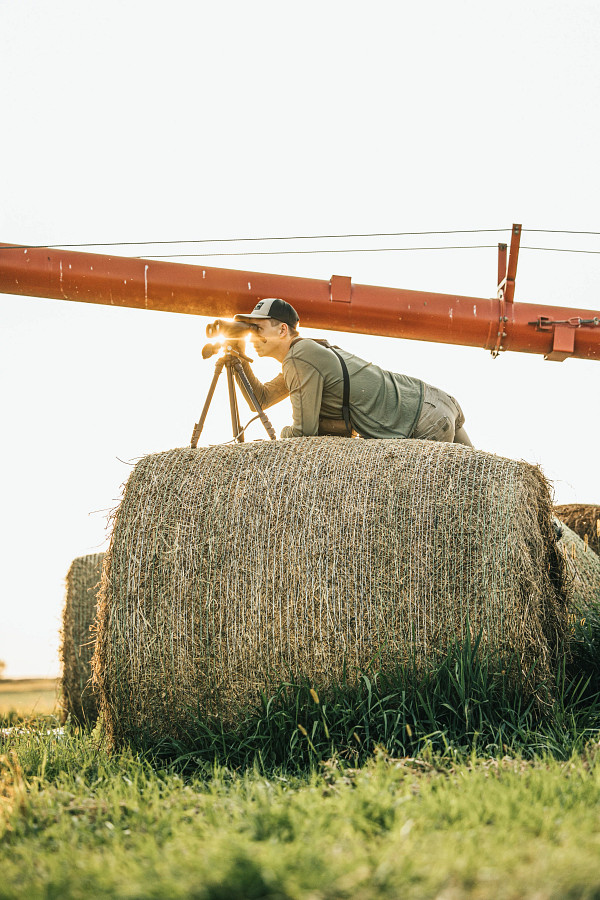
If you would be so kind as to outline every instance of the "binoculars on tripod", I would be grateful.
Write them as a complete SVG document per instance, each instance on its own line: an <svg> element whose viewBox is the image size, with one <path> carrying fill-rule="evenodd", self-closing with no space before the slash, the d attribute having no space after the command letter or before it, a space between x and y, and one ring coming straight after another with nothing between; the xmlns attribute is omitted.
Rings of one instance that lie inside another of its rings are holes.
<svg viewBox="0 0 600 900"><path fill-rule="evenodd" d="M206 344L202 349L202 358L207 359L223 350L226 350L216 361L215 372L200 419L194 426L190 446L197 449L198 440L202 432L208 409L214 393L218 379L223 369L226 368L229 396L231 417L234 440L243 443L245 427L241 427L235 388L235 378L237 378L244 395L257 414L256 418L260 418L271 440L276 440L276 435L272 425L264 412L244 371L242 360L251 361L238 347L227 346L227 339L231 342L242 340L251 332L257 329L257 325L223 319L217 319L206 327L207 337L216 337L221 340L213 344Z"/></svg>
<svg viewBox="0 0 600 900"><path fill-rule="evenodd" d="M225 319L218 319L206 326L206 336L212 338L217 337L235 339L242 339L248 335L251 331L256 330L257 325Z"/></svg>
<svg viewBox="0 0 600 900"><path fill-rule="evenodd" d="M223 319L218 319L206 326L206 335L210 338L218 338L222 340L242 340L252 331L257 329L255 325ZM209 359L223 348L220 342L214 344L206 344L202 350L202 355L203 359Z"/></svg>

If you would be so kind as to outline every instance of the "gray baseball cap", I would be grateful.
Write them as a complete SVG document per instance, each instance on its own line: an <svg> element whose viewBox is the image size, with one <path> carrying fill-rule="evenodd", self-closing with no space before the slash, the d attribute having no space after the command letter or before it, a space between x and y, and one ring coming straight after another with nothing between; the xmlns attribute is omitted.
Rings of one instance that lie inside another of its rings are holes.
<svg viewBox="0 0 600 900"><path fill-rule="evenodd" d="M236 321L245 321L253 319L268 319L272 318L285 323L292 328L296 328L299 321L299 317L296 311L290 304L283 300L278 298L265 298L257 303L251 313L247 314L239 314L234 317Z"/></svg>

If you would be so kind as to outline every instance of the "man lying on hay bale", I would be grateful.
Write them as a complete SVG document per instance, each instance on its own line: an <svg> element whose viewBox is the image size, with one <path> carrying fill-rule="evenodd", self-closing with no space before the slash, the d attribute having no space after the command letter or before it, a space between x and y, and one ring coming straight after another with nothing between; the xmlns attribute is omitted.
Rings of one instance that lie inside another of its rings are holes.
<svg viewBox="0 0 600 900"><path fill-rule="evenodd" d="M293 411L293 424L282 429L281 438L321 435L360 436L367 438L417 438L473 446L464 428L465 417L457 401L445 392L410 376L387 371L325 341L302 338L298 331L299 315L290 304L279 298L261 300L250 314L235 316L237 321L247 323L252 329L250 338L253 348L259 357L272 357L282 363L282 373L264 385L257 379L247 361L243 361L244 371L263 410L289 396Z"/></svg>

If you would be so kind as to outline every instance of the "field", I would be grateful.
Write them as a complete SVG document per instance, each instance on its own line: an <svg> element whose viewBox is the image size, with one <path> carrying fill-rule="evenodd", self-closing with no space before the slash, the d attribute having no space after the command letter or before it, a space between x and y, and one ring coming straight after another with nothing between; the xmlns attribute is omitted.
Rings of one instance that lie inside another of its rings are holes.
<svg viewBox="0 0 600 900"><path fill-rule="evenodd" d="M221 768L186 776L173 770L158 769L126 752L110 756L101 750L93 735L52 736L36 731L14 739L2 758L2 795L0 811L0 896L4 898L92 897L169 898L274 898L482 898L598 898L600 894L600 751L596 743L567 759L472 758L459 762L413 758L393 759L380 750L360 769L344 767L333 759L301 776L254 770L235 772Z"/></svg>
<svg viewBox="0 0 600 900"><path fill-rule="evenodd" d="M15 713L19 716L46 715L54 713L56 709L57 697L57 682L53 679L14 679L12 680L0 680L0 717Z"/></svg>
<svg viewBox="0 0 600 900"><path fill-rule="evenodd" d="M459 647L434 676L411 689L399 676L394 683L366 675L358 689L327 701L308 685L287 686L287 703L270 704L241 724L236 734L205 728L193 746L166 745L144 753L125 747L111 751L100 726L92 732L58 724L52 717L7 721L0 735L0 898L195 898L199 900L312 898L437 898L443 900L502 898L600 898L600 706L593 660L598 660L596 637L586 650L583 641L557 676L552 701L541 708L489 679L489 671L476 646ZM582 680L582 663L587 659L589 674Z"/></svg>

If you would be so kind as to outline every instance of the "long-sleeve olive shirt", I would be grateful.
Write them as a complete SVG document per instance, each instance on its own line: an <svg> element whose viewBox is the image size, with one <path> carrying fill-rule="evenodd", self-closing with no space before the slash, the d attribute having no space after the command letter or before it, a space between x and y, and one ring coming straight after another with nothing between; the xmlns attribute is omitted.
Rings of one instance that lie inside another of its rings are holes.
<svg viewBox="0 0 600 900"><path fill-rule="evenodd" d="M248 363L244 362L244 369L261 408L266 409L289 395L293 411L293 425L284 427L281 438L318 435L320 418L342 420L343 375L340 361L332 350L311 339L298 338L294 341L283 361L282 373L272 380L263 384L257 379ZM423 398L423 381L404 375L387 371L344 350L336 348L346 363L350 381L350 414L353 426L360 435L366 438L409 438L421 412Z"/></svg>

